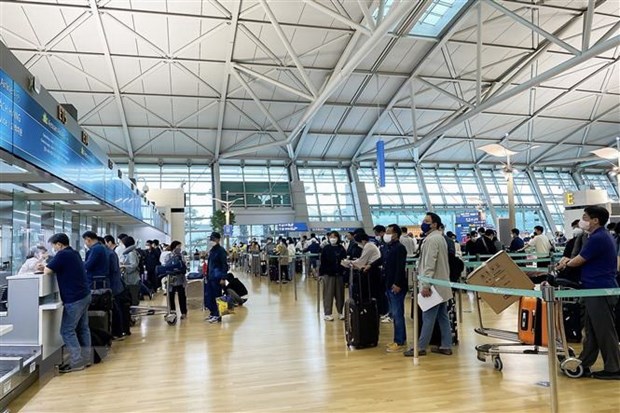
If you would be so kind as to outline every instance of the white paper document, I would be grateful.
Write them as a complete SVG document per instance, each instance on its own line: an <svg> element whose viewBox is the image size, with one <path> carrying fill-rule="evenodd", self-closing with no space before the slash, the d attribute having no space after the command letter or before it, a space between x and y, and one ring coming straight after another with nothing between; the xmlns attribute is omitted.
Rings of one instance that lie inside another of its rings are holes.
<svg viewBox="0 0 620 413"><path fill-rule="evenodd" d="M436 290L434 286L431 286L431 290L432 294L428 297L424 297L418 292L418 305L423 312L424 312L443 302L443 299Z"/></svg>

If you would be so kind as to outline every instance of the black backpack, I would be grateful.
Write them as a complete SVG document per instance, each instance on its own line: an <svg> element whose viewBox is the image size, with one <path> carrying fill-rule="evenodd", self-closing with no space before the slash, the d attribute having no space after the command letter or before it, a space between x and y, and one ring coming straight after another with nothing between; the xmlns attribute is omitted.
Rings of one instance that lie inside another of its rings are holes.
<svg viewBox="0 0 620 413"><path fill-rule="evenodd" d="M464 268L464 262L460 258L453 254L448 253L448 257L449 259L450 281L454 282L458 282Z"/></svg>
<svg viewBox="0 0 620 413"><path fill-rule="evenodd" d="M145 265L146 261L147 253L145 250L141 249L136 249L136 251L138 258L138 268L137 268L140 275L144 274L145 272Z"/></svg>

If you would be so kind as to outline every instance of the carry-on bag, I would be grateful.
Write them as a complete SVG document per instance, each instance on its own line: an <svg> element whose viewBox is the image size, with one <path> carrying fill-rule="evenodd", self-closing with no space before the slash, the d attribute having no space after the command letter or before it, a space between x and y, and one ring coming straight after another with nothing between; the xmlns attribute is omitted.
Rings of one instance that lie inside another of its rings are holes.
<svg viewBox="0 0 620 413"><path fill-rule="evenodd" d="M96 289L91 291L91 302L89 306L89 311L111 311L113 308L113 299L112 290L108 288L102 289Z"/></svg>
<svg viewBox="0 0 620 413"><path fill-rule="evenodd" d="M376 300L368 295L366 296L362 295L362 277L367 279L368 285L368 291L370 291L370 283L369 274L365 277L360 272L356 272L358 279L354 284L354 271L351 265L349 280L349 297L345 302L345 334L347 345L357 349L372 347L378 346L379 332L379 318ZM355 284L359 290L359 299L355 299L352 290Z"/></svg>
<svg viewBox="0 0 620 413"><path fill-rule="evenodd" d="M523 344L541 346L545 347L548 345L546 307L543 304L542 299L533 297L521 297L519 302L518 321L518 338Z"/></svg>
<svg viewBox="0 0 620 413"><path fill-rule="evenodd" d="M458 345L459 341L458 334L458 322L455 301L452 297L447 303L447 310L450 323L450 332L452 345ZM436 346L441 346L441 333L438 320L436 320L429 344ZM419 306L417 307L418 315L418 333L421 333L423 322L423 313ZM412 304L411 318L413 318L413 299Z"/></svg>

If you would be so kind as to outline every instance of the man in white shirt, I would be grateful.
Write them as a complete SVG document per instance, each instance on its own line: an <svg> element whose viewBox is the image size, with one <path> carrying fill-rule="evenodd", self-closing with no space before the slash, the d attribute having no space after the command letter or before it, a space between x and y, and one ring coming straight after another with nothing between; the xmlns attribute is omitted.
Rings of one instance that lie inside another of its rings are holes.
<svg viewBox="0 0 620 413"><path fill-rule="evenodd" d="M414 238L409 236L408 234L407 227L402 226L401 229L403 235L401 236L400 241L405 247L407 251L407 256L414 256L417 251L418 247L417 242Z"/></svg>
<svg viewBox="0 0 620 413"><path fill-rule="evenodd" d="M534 235L528 243L528 247L534 249L539 260L541 259L548 258L552 247L552 245L548 237L543 233L544 229L542 226L534 226ZM542 262L537 262L537 267L542 268L547 268L549 265L549 261L544 261Z"/></svg>

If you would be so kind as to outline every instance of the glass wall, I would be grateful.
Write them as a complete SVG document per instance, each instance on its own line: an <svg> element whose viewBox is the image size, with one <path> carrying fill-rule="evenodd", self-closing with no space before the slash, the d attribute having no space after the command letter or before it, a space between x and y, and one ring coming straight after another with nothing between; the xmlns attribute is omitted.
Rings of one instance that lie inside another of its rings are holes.
<svg viewBox="0 0 620 413"><path fill-rule="evenodd" d="M614 201L618 201L618 195L616 189L607 175L608 174L604 174L583 173L581 176L585 184L593 188L602 189L606 190L608 194L610 200Z"/></svg>
<svg viewBox="0 0 620 413"><path fill-rule="evenodd" d="M252 166L220 165L220 178L222 197L228 192L229 200L239 199L235 206L251 207L253 208L260 207L270 208L279 207L291 207L291 201L288 172L286 167L282 166Z"/></svg>
<svg viewBox="0 0 620 413"><path fill-rule="evenodd" d="M358 216L353 199L352 190L346 169L324 168L300 168L298 170L300 179L304 184L309 216L309 221L356 221Z"/></svg>
<svg viewBox="0 0 620 413"><path fill-rule="evenodd" d="M551 213L555 224L558 229L562 230L564 223L564 193L578 190L577 186L572 176L569 172L553 171L547 171L543 172L539 171L534 173L543 197L543 202L545 202Z"/></svg>
<svg viewBox="0 0 620 413"><path fill-rule="evenodd" d="M138 188L142 188L145 181L151 189L171 189L183 187L186 193L185 204L185 246L188 251L196 249L206 249L208 245L208 238L211 232L211 224L210 220L213 210L213 201L211 175L211 168L207 165L164 165L136 164L135 169L135 176L138 181Z"/></svg>

